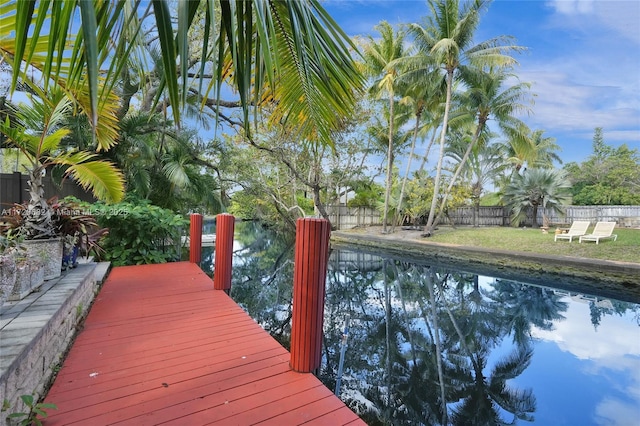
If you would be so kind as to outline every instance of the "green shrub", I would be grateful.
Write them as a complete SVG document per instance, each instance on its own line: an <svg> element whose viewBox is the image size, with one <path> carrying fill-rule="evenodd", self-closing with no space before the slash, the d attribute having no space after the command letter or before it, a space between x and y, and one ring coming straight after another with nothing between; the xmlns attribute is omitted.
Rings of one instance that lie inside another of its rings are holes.
<svg viewBox="0 0 640 426"><path fill-rule="evenodd" d="M151 204L147 201L141 201L137 200L108 205L100 203L93 205L92 212L95 216L99 225L109 229L108 233L101 241L101 246L104 250L103 260L111 261L114 266L157 263L180 260L180 241L183 229L188 225L188 220L173 212Z"/></svg>

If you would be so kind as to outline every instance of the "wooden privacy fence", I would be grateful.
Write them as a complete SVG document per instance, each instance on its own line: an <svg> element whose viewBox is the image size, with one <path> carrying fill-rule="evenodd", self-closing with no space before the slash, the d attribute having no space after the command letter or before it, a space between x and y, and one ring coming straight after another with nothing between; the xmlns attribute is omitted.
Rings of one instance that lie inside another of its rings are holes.
<svg viewBox="0 0 640 426"><path fill-rule="evenodd" d="M366 207L349 207L345 205L329 205L325 207L332 225L337 229L348 229L361 226L365 226L382 225L382 218L380 212L374 208Z"/></svg>
<svg viewBox="0 0 640 426"><path fill-rule="evenodd" d="M21 203L29 200L28 185L29 177L18 172L0 174L0 209L10 207L16 203ZM90 202L96 201L94 197L70 179L65 179L60 187L54 184L50 176L48 175L43 177L45 195L46 199L56 196L60 198L67 196L73 196L79 199Z"/></svg>
<svg viewBox="0 0 640 426"><path fill-rule="evenodd" d="M589 221L593 224L599 221L609 221L616 222L621 226L629 226L630 221L640 220L640 206L567 206L564 210L564 214L559 214L555 212L547 211L546 215L549 221L550 225L569 225L576 220ZM543 213L542 209L538 209L537 219L537 223L540 227L543 222ZM523 224L529 226L533 225L531 208L528 214L527 219Z"/></svg>
<svg viewBox="0 0 640 426"><path fill-rule="evenodd" d="M566 206L563 215L549 211L545 212L551 226L568 225L577 220L589 221L593 223L600 221L616 221L620 227L640 227L640 206ZM511 218L509 209L503 206L482 206L477 209L470 206L450 209L442 219L441 224L461 226L509 226ZM339 229L347 229L362 226L382 225L381 213L371 208L342 206L327 206L330 220L333 226ZM527 217L520 225L525 226L533 226L533 210L529 209ZM538 208L537 217L538 227L543 224L543 210Z"/></svg>

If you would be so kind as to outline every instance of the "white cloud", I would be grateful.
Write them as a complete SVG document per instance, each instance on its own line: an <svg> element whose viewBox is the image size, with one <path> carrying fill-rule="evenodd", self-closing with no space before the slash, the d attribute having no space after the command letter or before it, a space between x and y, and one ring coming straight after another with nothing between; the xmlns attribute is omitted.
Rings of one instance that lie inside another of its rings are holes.
<svg viewBox="0 0 640 426"><path fill-rule="evenodd" d="M614 145L626 143L633 147L640 146L640 80L640 55L634 54L640 46L640 2L613 0L554 0L546 3L554 12L542 26L549 34L555 33L559 34L532 48L530 55L522 60L522 67L518 72L521 80L534 82L532 91L537 94L533 117L524 119L531 127L545 129L547 134L557 138L559 142L565 143L564 139L574 140L565 144L565 153L590 143L595 126L604 128L606 142Z"/></svg>
<svg viewBox="0 0 640 426"><path fill-rule="evenodd" d="M593 12L594 8L594 0L553 0L549 2L550 6L555 9L557 13L569 15L580 14L589 14Z"/></svg>
<svg viewBox="0 0 640 426"><path fill-rule="evenodd" d="M609 315L604 316L599 327L596 331L590 321L589 305L583 304L571 303L565 315L566 320L556 323L556 329L551 331L535 330L535 337L558 343L560 349L571 353L580 359L605 360L611 365L617 365L626 368L628 364L625 357L639 357L632 362L637 366L640 359L640 329L627 318ZM640 381L640 369L632 374ZM616 363L610 363L613 359Z"/></svg>
<svg viewBox="0 0 640 426"><path fill-rule="evenodd" d="M636 324L628 318L608 315L603 317L597 331L590 322L589 306L585 304L571 303L565 315L566 320L556 323L556 328L550 331L533 329L534 337L556 343L561 350L572 354L579 359L591 361L588 373L607 378L607 371L613 370L621 372L628 380L623 384L616 382L611 384L629 399L623 400L608 395L599 401L595 409L598 424L607 425L627 425L634 424L640 416L640 337L640 330Z"/></svg>
<svg viewBox="0 0 640 426"><path fill-rule="evenodd" d="M627 426L637 424L640 414L640 410L636 405L636 407L625 404L617 400L609 398L606 398L596 406L595 411L597 424L611 426Z"/></svg>
<svg viewBox="0 0 640 426"><path fill-rule="evenodd" d="M637 44L640 44L640 29L638 22L640 15L640 2L633 0L553 0L546 2L558 15L557 25L568 27L580 28L586 31L592 31L595 23Z"/></svg>

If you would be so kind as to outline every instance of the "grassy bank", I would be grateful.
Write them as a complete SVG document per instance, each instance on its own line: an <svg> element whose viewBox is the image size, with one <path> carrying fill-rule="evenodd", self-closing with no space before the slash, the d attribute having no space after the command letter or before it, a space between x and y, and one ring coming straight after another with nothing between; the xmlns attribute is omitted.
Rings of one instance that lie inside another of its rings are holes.
<svg viewBox="0 0 640 426"><path fill-rule="evenodd" d="M565 240L554 242L553 230L548 234L543 234L539 229L525 228L493 227L480 228L464 227L440 227L433 236L424 240L434 242L476 247L482 247L512 251L539 253L551 255L560 255L627 262L640 263L640 230L621 228L614 230L618 237L616 241L612 239L603 240L598 244L591 242L580 243L576 240L570 243ZM396 231L400 234L404 231Z"/></svg>

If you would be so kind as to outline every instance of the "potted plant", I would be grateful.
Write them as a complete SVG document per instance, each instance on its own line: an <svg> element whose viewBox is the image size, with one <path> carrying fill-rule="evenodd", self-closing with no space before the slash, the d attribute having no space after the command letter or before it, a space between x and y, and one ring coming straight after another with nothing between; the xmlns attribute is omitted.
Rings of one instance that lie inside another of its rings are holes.
<svg viewBox="0 0 640 426"><path fill-rule="evenodd" d="M87 256L92 252L100 253L102 249L99 244L99 239L108 232L107 230L99 227L87 204L73 197L66 197L61 200L54 199L52 203L52 208L55 213L54 215L55 227L58 234L63 238L63 254L62 269L73 268L77 266L77 261L82 251Z"/></svg>
<svg viewBox="0 0 640 426"><path fill-rule="evenodd" d="M43 176L48 168L58 166L63 168L65 177L70 176L84 188L91 191L96 198L107 201L120 201L124 192L124 183L122 175L112 163L98 159L95 153L84 151L63 149L60 142L72 132L64 126L65 120L73 111L72 102L61 88L57 87L47 93L34 89L35 95L30 96L30 103L11 108L4 122L0 122L0 131L4 134L6 143L17 148L30 164L27 171L29 176L29 199L20 215L23 219L18 230L28 246L37 245L29 250L49 261L45 273L45 279L53 278L61 274L63 242L54 218L55 212L45 198L43 180Z"/></svg>

